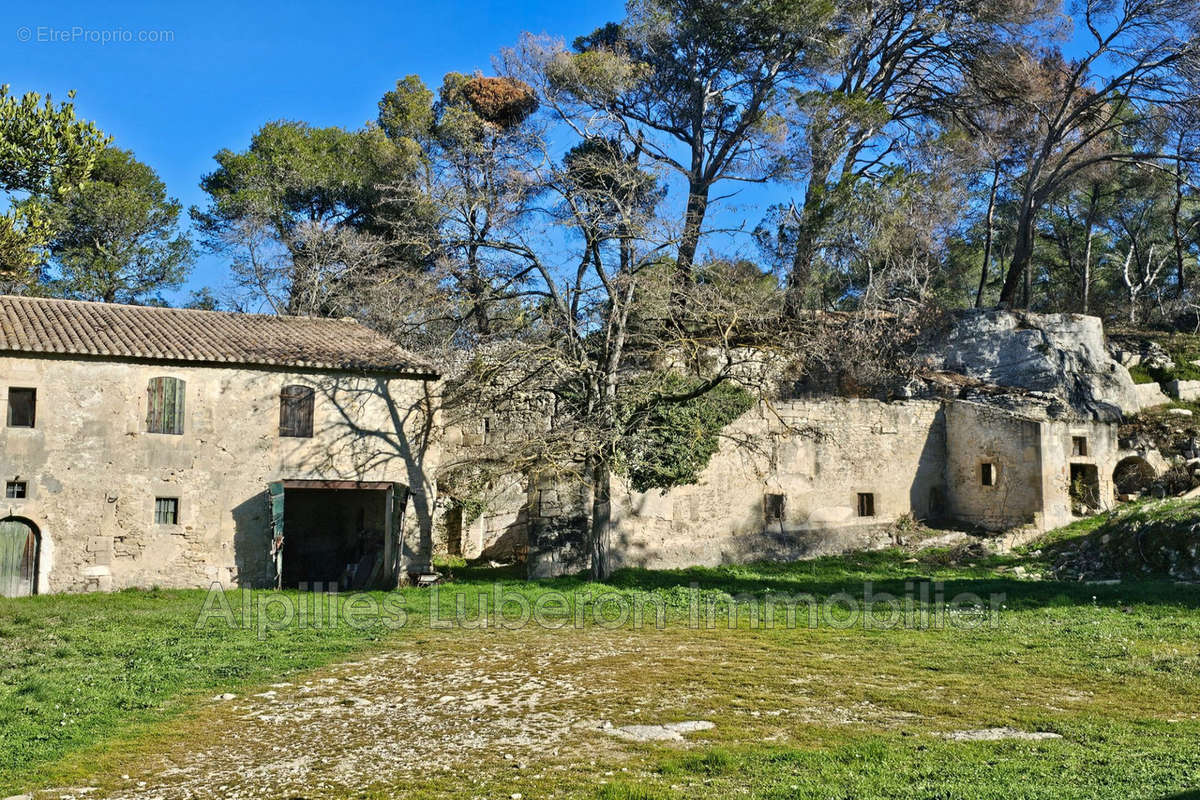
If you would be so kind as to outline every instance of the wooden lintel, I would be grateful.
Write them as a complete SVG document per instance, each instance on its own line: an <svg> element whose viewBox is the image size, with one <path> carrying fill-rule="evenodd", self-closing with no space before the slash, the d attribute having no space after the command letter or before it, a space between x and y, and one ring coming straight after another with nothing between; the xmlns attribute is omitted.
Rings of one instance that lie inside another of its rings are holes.
<svg viewBox="0 0 1200 800"><path fill-rule="evenodd" d="M284 489L305 490L362 490L385 491L393 488L393 482L378 481L326 480L292 479L282 481Z"/></svg>

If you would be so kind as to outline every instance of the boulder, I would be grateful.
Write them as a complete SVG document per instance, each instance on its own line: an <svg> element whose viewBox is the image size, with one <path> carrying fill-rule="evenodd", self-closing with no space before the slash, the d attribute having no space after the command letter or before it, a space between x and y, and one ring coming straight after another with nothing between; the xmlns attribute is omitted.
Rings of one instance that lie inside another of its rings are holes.
<svg viewBox="0 0 1200 800"><path fill-rule="evenodd" d="M1141 410L1168 404L1173 401L1162 390L1159 383L1153 383L1135 384L1135 389Z"/></svg>
<svg viewBox="0 0 1200 800"><path fill-rule="evenodd" d="M971 310L957 313L944 337L929 344L927 363L935 369L943 369L993 384L1049 394L1060 398L1078 414L1103 422L1119 421L1123 413L1136 413L1141 407L1137 391L1127 369L1111 357L1106 346L1100 318L1073 314L1043 314L998 310Z"/></svg>
<svg viewBox="0 0 1200 800"><path fill-rule="evenodd" d="M1192 402L1200 400L1200 381L1191 380L1187 381L1173 380L1166 384L1167 393L1179 400Z"/></svg>

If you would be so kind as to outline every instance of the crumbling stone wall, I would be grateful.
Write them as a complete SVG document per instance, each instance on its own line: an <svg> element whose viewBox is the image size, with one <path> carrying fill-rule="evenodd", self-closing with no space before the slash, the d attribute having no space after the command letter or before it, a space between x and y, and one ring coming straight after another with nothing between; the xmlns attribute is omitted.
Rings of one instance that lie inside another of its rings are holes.
<svg viewBox="0 0 1200 800"><path fill-rule="evenodd" d="M885 545L894 541L888 529L902 516L928 517L931 497L944 488L945 423L940 401L918 401L891 403L858 398L761 404L725 430L725 442L694 485L676 487L665 493L621 491L612 550L615 564L658 568L697 564L706 565L763 559L792 559ZM768 495L782 496L782 516L774 517L779 502Z"/></svg>
<svg viewBox="0 0 1200 800"><path fill-rule="evenodd" d="M294 478L399 482L411 488L401 549L402 568L426 566L429 560L435 487L432 475L430 386L425 381L365 375L92 360L50 356L0 358L0 403L6 403L9 386L37 389L37 420L34 429L0 427L0 469L6 481L21 480L29 486L26 499L4 499L3 515L29 519L41 534L40 592L154 586L265 585L273 575L268 555L271 527L266 491L268 481ZM147 382L162 375L186 380L185 419L183 435L146 433ZM288 384L309 385L315 392L313 438L279 437L279 389ZM155 497L179 497L179 525L159 525L154 523Z"/></svg>
<svg viewBox="0 0 1200 800"><path fill-rule="evenodd" d="M1119 458L1116 425L1073 418L1056 420L1019 415L987 405L967 402L954 402L947 404L947 482L950 487L951 517L993 531L1029 524L1044 531L1071 522L1077 502L1072 499L1072 464L1086 473L1094 472L1094 495L1079 502L1094 503L1094 511L1111 507L1114 497L1112 475ZM983 481L983 471L986 464L992 465L994 479L989 485Z"/></svg>
<svg viewBox="0 0 1200 800"><path fill-rule="evenodd" d="M458 551L450 554L505 562L524 557L531 536L531 521L538 516L538 497L525 473L512 470L513 450L528 446L550 431L555 411L555 399L549 392L503 391L503 372L488 395L496 398L495 404L481 409L475 398L459 398L448 382L440 388L448 403L441 413L442 426L438 480L440 492L435 524L435 553L450 553L451 528L458 528Z"/></svg>
<svg viewBox="0 0 1200 800"><path fill-rule="evenodd" d="M949 496L951 517L960 521L988 529L1001 530L1010 527L1034 523L1043 503L1041 465L1041 424L1035 420L982 404L958 402L947 404L948 427L946 469L948 485L953 488ZM990 471L989 482L984 482L984 468Z"/></svg>
<svg viewBox="0 0 1200 800"><path fill-rule="evenodd" d="M529 512L529 534L527 572L530 577L548 577L577 573L588 569L590 564L590 548L588 544L592 495L583 484L577 481L547 478L534 481L527 508Z"/></svg>
<svg viewBox="0 0 1200 800"><path fill-rule="evenodd" d="M1110 510L1115 504L1114 470L1125 453L1120 449L1117 425L1077 420L1047 420L1041 422L1041 445L1042 507L1038 527L1045 531L1067 524L1078 516L1075 512L1080 501L1072 495L1077 487L1073 485L1072 473L1075 468L1085 467L1084 476L1094 471L1095 485L1091 486L1088 478L1084 478L1088 496L1084 500L1090 511ZM1076 442L1082 444L1082 448L1076 447Z"/></svg>
<svg viewBox="0 0 1200 800"><path fill-rule="evenodd" d="M620 482L614 496L613 565L661 568L803 558L893 545L904 517L925 521L956 520L996 531L1028 524L1045 530L1073 520L1072 466L1095 468L1095 502L1104 508L1113 501L1112 473L1119 456L1114 425L1071 418L1056 420L971 402L922 400L887 403L875 400L835 398L759 405L724 430L725 441L695 483L666 491L636 492ZM529 575L541 577L586 569L588 494L579 484L561 480L552 489L542 485L530 498ZM985 486L981 472L984 462L995 466L994 481ZM1075 450L1078 439L1085 441L1081 453Z"/></svg>

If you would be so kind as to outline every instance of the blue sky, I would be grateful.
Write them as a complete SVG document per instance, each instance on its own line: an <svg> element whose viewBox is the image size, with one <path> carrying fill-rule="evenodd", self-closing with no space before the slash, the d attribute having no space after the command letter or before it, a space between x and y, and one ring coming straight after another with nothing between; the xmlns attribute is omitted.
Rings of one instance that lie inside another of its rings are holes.
<svg viewBox="0 0 1200 800"><path fill-rule="evenodd" d="M435 88L447 71L490 71L491 57L526 31L559 35L569 40L623 14L622 2L441 0L344 5L326 2L261 3L252 1L173 4L158 2L56 2L7 12L0 26L0 79L15 93L48 91L60 99L74 88L78 113L114 137L114 145L130 150L160 173L171 193L188 206L205 201L197 181L213 167L212 157L220 148L245 149L254 130L271 119L301 119L316 125L356 127L374 117L378 99L401 77L414 72ZM199 260L187 287L221 284L223 263L208 256ZM171 42L102 41L103 37L136 39L143 30L149 38L164 38L159 32L170 32Z"/></svg>

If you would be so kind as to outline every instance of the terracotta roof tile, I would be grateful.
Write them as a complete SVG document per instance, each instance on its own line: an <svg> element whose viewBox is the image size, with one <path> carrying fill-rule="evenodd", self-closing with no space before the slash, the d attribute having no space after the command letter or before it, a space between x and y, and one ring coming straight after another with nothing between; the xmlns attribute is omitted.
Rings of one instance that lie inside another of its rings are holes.
<svg viewBox="0 0 1200 800"><path fill-rule="evenodd" d="M246 314L111 304L0 295L0 352L49 353L190 362L206 362L435 376L437 371L429 364L354 320Z"/></svg>

